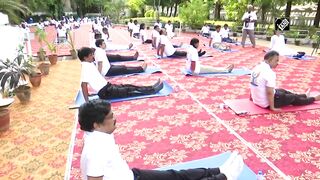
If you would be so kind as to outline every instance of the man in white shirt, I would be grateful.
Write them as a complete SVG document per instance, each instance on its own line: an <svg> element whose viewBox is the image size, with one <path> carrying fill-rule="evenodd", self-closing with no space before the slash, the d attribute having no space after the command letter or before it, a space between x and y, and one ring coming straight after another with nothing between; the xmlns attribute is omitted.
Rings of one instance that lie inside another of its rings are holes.
<svg viewBox="0 0 320 180"><path fill-rule="evenodd" d="M242 20L244 22L243 26L242 37L242 47L244 47L247 35L248 33L251 43L252 43L252 47L255 48L255 38L254 31L255 25L254 25L257 20L257 16L252 5L248 5L248 11L243 15Z"/></svg>
<svg viewBox="0 0 320 180"><path fill-rule="evenodd" d="M221 30L220 33L222 38L222 42L232 43L233 41L230 37L229 35L230 31L229 27L228 29L228 24L225 24Z"/></svg>
<svg viewBox="0 0 320 180"><path fill-rule="evenodd" d="M158 26L161 30L162 27L162 24L158 18L157 20L154 24L154 26Z"/></svg>
<svg viewBox="0 0 320 180"><path fill-rule="evenodd" d="M157 54L159 58L168 57L173 58L186 57L187 53L186 51L179 51L175 49L174 45L172 45L172 44L166 35L166 31L167 30L164 29L160 30L160 37L159 46L157 50ZM206 52L201 50L198 52L199 56L203 56Z"/></svg>
<svg viewBox="0 0 320 180"><path fill-rule="evenodd" d="M320 95L314 96L316 97L311 97L308 92L305 94L295 94L286 90L282 89L276 89L276 74L272 69L277 67L279 59L279 53L275 51L268 51L264 57L264 61L255 67L252 71L250 83L250 99L257 105L263 108L268 108L273 111L281 111L279 108L290 105L297 105L295 106L312 104L315 101L320 101Z"/></svg>
<svg viewBox="0 0 320 180"><path fill-rule="evenodd" d="M208 38L210 35L209 31L210 33L210 26L209 28L208 24L204 24L204 25L201 30L200 34L203 36Z"/></svg>
<svg viewBox="0 0 320 180"><path fill-rule="evenodd" d="M80 78L82 92L85 100L88 103L89 99L88 85L97 93L100 99L109 99L130 97L150 94L154 94L160 91L163 87L163 83L159 80L154 85L150 86L137 86L129 84L112 84L107 81L100 73L93 63L94 59L94 52L92 48L84 47L78 51L78 56L81 62L81 80Z"/></svg>
<svg viewBox="0 0 320 180"><path fill-rule="evenodd" d="M140 27L137 20L134 20L134 24L132 26L132 37L139 39L140 37L140 32L139 34Z"/></svg>
<svg viewBox="0 0 320 180"><path fill-rule="evenodd" d="M83 180L187 180L236 180L243 169L244 163L242 157L235 152L231 154L230 158L221 166L218 168L199 168L176 171L177 170L146 170L134 168L130 169L127 163L122 157L118 146L115 141L113 133L116 128L116 118L111 108L111 104L107 101L98 99L82 104L79 109L78 120L81 130L85 131L84 144L81 156L80 166Z"/></svg>
<svg viewBox="0 0 320 180"><path fill-rule="evenodd" d="M200 64L198 52L197 48L199 47L199 39L195 38L193 38L192 40L191 38L189 49L188 47L187 53L186 70L192 73L193 74L198 74L217 73L229 73L233 70L234 66L235 65L230 65L226 68L215 67L203 65Z"/></svg>
<svg viewBox="0 0 320 180"><path fill-rule="evenodd" d="M125 50L130 50L133 46L132 42L131 44L130 42L129 45L123 45L111 43L109 40L109 36L108 29L107 27L103 27L102 32L103 30L102 37L102 38L106 44L106 51L110 51ZM108 57L111 63L112 61L113 63L114 57L111 57L114 55L111 55L110 59L109 57ZM106 55L109 56L109 54ZM122 58L117 58L120 59ZM95 45L94 46L95 48Z"/></svg>
<svg viewBox="0 0 320 180"><path fill-rule="evenodd" d="M167 24L166 23L165 27L167 34L168 38L173 38L174 36L173 27L173 23L172 25L170 19Z"/></svg>
<svg viewBox="0 0 320 180"><path fill-rule="evenodd" d="M142 44L151 44L152 42L152 40L150 39L148 39L147 32L145 30L145 24L143 23L141 24L140 25L140 30L139 34L140 32L140 37L142 41Z"/></svg>
<svg viewBox="0 0 320 180"><path fill-rule="evenodd" d="M153 48L156 48L157 50L160 40L160 35L159 33L160 29L158 25L156 25L155 24L154 29L152 32L152 44Z"/></svg>
<svg viewBox="0 0 320 180"><path fill-rule="evenodd" d="M270 46L270 50L272 50L276 51L281 55L296 55L299 54L295 51L287 47L285 43L285 39L284 37L279 30L276 30L271 38Z"/></svg>
<svg viewBox="0 0 320 180"><path fill-rule="evenodd" d="M222 26L218 25L215 27L215 31L212 32L210 37L209 46L209 47L213 47L213 48L225 51L226 50L230 50L230 46L224 43L222 43L222 39L220 29L221 31L221 27Z"/></svg>
<svg viewBox="0 0 320 180"><path fill-rule="evenodd" d="M57 41L58 43L62 43L66 42L67 38L67 32L65 28L63 28L61 24L59 24L57 30Z"/></svg>
<svg viewBox="0 0 320 180"><path fill-rule="evenodd" d="M127 74L140 73L145 71L147 67L147 64L145 63L144 62L142 66L130 67L128 67L124 65L110 65L110 63L106 54L105 48L106 50L106 45L103 39L100 39L96 40L96 45L97 47L95 53L95 59L97 66L98 69L102 76L111 76L122 75Z"/></svg>
<svg viewBox="0 0 320 180"><path fill-rule="evenodd" d="M132 34L133 26L134 25L131 18L130 21L128 23L128 30L130 34L130 37L132 37Z"/></svg>

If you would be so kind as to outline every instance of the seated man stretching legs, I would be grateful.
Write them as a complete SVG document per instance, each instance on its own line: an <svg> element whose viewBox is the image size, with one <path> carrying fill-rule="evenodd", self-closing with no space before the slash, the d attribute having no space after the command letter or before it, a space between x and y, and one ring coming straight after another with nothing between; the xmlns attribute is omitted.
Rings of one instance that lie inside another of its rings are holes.
<svg viewBox="0 0 320 180"><path fill-rule="evenodd" d="M164 30L160 30L160 38L159 45L157 51L157 55L161 57L162 58L164 54L168 57L173 57L171 58L180 57L185 57L187 56L187 52L185 51L180 51L176 50L166 35L166 30L162 29ZM201 50L198 52L199 56L205 55L204 54L207 52L205 51L202 52Z"/></svg>
<svg viewBox="0 0 320 180"><path fill-rule="evenodd" d="M283 89L276 89L276 74L272 69L278 65L279 57L279 53L275 51L270 51L264 55L264 61L262 62L254 68L251 75L250 88L251 92L250 96L254 103L259 106L264 108L268 108L273 111L279 111L279 108L290 105L306 105L311 104L315 101L320 101L320 95L313 97L309 97L309 93L303 94L295 94Z"/></svg>
<svg viewBox="0 0 320 180"><path fill-rule="evenodd" d="M233 70L234 66L235 65L230 65L226 68L221 68L208 66L202 65L200 64L199 59L198 53L197 49L199 45L199 39L195 38L193 38L190 42L190 47L188 48L187 55L187 62L186 67L188 71L190 71L194 74L198 74L213 73L217 72L218 73L229 73Z"/></svg>
<svg viewBox="0 0 320 180"><path fill-rule="evenodd" d="M82 47L78 52L78 56L81 62L81 87L84 98L87 103L88 101L88 84L97 92L100 99L104 99L123 98L142 95L154 94L158 92L163 88L163 84L160 80L152 86L138 86L127 84L122 84L118 85L109 83L99 72L93 63L94 59L93 50L87 47Z"/></svg>
<svg viewBox="0 0 320 180"><path fill-rule="evenodd" d="M229 159L219 168L199 168L175 171L177 170L147 170L135 168L131 169L121 155L118 147L115 141L113 133L116 128L116 117L112 111L111 104L105 100L97 99L83 104L79 109L78 119L81 130L85 131L83 151L82 149L80 166L83 180L228 180L236 180L243 169L244 163L242 157L236 153L232 153Z"/></svg>
<svg viewBox="0 0 320 180"><path fill-rule="evenodd" d="M98 67L99 72L104 76L112 76L119 75L136 73L140 73L145 71L147 67L147 64L145 63L141 66L133 67L129 67L122 65L110 65L110 63L107 56L106 55L105 51L106 45L103 39L99 39L96 41L96 45L97 47L95 53L95 60Z"/></svg>

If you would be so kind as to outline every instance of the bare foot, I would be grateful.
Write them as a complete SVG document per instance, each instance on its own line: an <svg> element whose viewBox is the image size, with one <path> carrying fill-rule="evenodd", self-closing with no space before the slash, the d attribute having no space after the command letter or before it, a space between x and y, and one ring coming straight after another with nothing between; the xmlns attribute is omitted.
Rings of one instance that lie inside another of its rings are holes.
<svg viewBox="0 0 320 180"><path fill-rule="evenodd" d="M183 45L183 42L181 42L179 46L180 47L184 46Z"/></svg>
<svg viewBox="0 0 320 180"><path fill-rule="evenodd" d="M309 97L310 97L310 89L309 87L305 93L306 96Z"/></svg>
<svg viewBox="0 0 320 180"><path fill-rule="evenodd" d="M147 67L147 63L145 61L141 66L143 69L145 71Z"/></svg>
<svg viewBox="0 0 320 180"><path fill-rule="evenodd" d="M232 64L228 66L227 69L229 73L232 72L232 71L234 67L234 65Z"/></svg>
<svg viewBox="0 0 320 180"><path fill-rule="evenodd" d="M318 95L314 97L316 101L319 101L320 99L320 95Z"/></svg>
<svg viewBox="0 0 320 180"><path fill-rule="evenodd" d="M129 49L130 49L134 46L133 45L131 42L129 45Z"/></svg>
<svg viewBox="0 0 320 180"><path fill-rule="evenodd" d="M139 52L137 50L136 52L133 57L135 58L133 59L137 59L139 55Z"/></svg>

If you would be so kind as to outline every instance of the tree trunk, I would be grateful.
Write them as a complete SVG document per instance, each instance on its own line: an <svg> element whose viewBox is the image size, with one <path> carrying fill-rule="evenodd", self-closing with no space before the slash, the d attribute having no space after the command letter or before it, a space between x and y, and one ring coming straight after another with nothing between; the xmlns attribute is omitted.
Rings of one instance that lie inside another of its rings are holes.
<svg viewBox="0 0 320 180"><path fill-rule="evenodd" d="M215 3L214 18L216 20L220 20L220 15L221 7L221 3L222 2L218 1Z"/></svg>
<svg viewBox="0 0 320 180"><path fill-rule="evenodd" d="M317 12L314 20L314 25L315 27L319 27L320 15L320 0L318 0L317 8Z"/></svg>
<svg viewBox="0 0 320 180"><path fill-rule="evenodd" d="M170 9L170 13L169 17L173 16L172 15L173 5L171 5Z"/></svg>
<svg viewBox="0 0 320 180"><path fill-rule="evenodd" d="M251 5L253 5L255 0L251 0Z"/></svg>
<svg viewBox="0 0 320 180"><path fill-rule="evenodd" d="M177 15L177 13L178 3L175 3L174 10L174 15L172 16L176 17Z"/></svg>
<svg viewBox="0 0 320 180"><path fill-rule="evenodd" d="M161 15L164 14L164 6L161 6Z"/></svg>
<svg viewBox="0 0 320 180"><path fill-rule="evenodd" d="M167 9L166 16L169 16L169 8L170 7L166 6L166 11Z"/></svg>
<svg viewBox="0 0 320 180"><path fill-rule="evenodd" d="M261 10L261 22L264 23L265 22L265 18L266 10L267 9L263 8Z"/></svg>
<svg viewBox="0 0 320 180"><path fill-rule="evenodd" d="M286 10L285 13L285 17L288 17L289 18L291 13L292 1L293 0L287 0Z"/></svg>

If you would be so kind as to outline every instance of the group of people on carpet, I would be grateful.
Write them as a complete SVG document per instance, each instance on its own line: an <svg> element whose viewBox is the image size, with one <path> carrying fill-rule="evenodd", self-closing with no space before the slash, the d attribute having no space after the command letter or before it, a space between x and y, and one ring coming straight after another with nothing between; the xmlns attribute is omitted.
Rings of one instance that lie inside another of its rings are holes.
<svg viewBox="0 0 320 180"><path fill-rule="evenodd" d="M159 92L165 86L160 79L152 85L146 86L139 86L128 84L114 84L107 81L105 76L110 76L144 72L148 66L144 61L141 66L137 66L115 65L111 64L112 60L123 61L136 60L139 54L138 52L133 56L129 57L120 55L114 55L108 54L108 47L112 43L107 43L109 38L109 33L103 28L93 28L95 44L90 47L83 47L78 52L78 56L81 62L82 67L81 72L81 89L86 102L80 107L78 118L81 130L85 131L85 140L81 158L81 171L84 179L91 180L113 180L117 179L128 180L181 180L185 179L194 180L236 180L243 168L244 164L242 157L234 152L229 159L220 167L206 169L202 168L183 170L178 171L174 170L161 171L157 170L130 169L127 164L122 158L114 139L113 132L116 128L116 119L111 109L111 105L106 99L129 97L143 95L153 94ZM320 100L320 95L315 96L311 96L309 92L305 94L296 94L276 87L276 75L273 69L277 67L280 53L274 50L280 50L284 45L279 43L282 37L276 33L279 39L274 38L273 45L270 51L265 54L264 60L260 63L252 70L250 83L250 99L257 105L263 108L268 108L273 111L279 111L279 108L289 105L306 105ZM231 64L224 68L213 67L202 65L198 59L207 52L198 49L200 42L198 38L192 38L186 51L177 50L171 42L166 29L162 29L159 20L154 26L151 39L147 38L145 27L143 23L138 27L136 19L133 24L128 25L130 36L138 36L142 39L142 44L151 44L152 47L157 49L157 55L161 57L186 57L186 69L194 74L210 73L214 72L221 73L231 73L235 65ZM244 26L244 38L248 33L254 48L255 44L251 29L257 17L250 11L243 16ZM219 33L222 26L216 26L216 33L211 34L209 45L214 46L222 42L222 38ZM96 91L100 99L89 101L89 84L92 89ZM133 45L130 44L123 49L131 49ZM207 33L207 30L203 29L203 33Z"/></svg>

